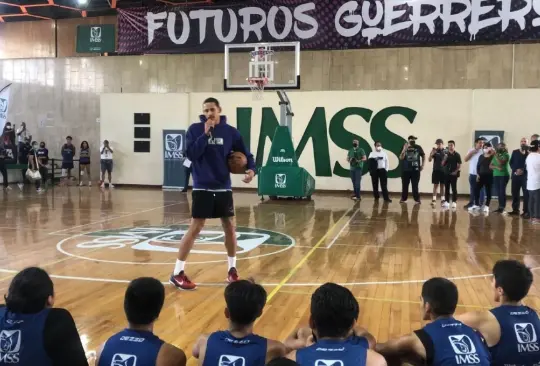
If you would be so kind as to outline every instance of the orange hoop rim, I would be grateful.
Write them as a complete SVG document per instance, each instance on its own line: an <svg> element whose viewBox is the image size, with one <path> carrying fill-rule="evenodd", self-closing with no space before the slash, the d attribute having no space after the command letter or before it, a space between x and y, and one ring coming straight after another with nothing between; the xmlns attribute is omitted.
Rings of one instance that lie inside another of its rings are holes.
<svg viewBox="0 0 540 366"><path fill-rule="evenodd" d="M269 80L268 78L264 77L248 77L247 80L249 84L254 85L260 86L260 85L264 86L268 84Z"/></svg>

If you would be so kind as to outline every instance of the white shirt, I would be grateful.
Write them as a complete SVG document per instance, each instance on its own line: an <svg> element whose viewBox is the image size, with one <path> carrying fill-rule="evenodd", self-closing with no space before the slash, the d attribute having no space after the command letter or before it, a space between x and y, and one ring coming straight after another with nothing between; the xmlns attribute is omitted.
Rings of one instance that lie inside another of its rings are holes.
<svg viewBox="0 0 540 366"><path fill-rule="evenodd" d="M479 158L483 153L482 149L481 149L473 155L469 161L469 174L472 175L477 175L477 166ZM470 149L468 152L468 154L473 151L477 150L475 149Z"/></svg>
<svg viewBox="0 0 540 366"><path fill-rule="evenodd" d="M100 154L102 160L112 160L113 158L113 153L111 150L107 149L106 149ZM104 145L103 144L100 148L100 152L104 149ZM112 150L112 147L109 143L109 146Z"/></svg>
<svg viewBox="0 0 540 366"><path fill-rule="evenodd" d="M24 142L25 139L27 135L27 132L25 128L24 131L22 131L23 127L19 127L16 131L17 137L18 142Z"/></svg>
<svg viewBox="0 0 540 366"><path fill-rule="evenodd" d="M368 159L369 159L373 158L377 160L377 169L384 169L388 171L389 167L389 162L388 157L384 149L381 149L381 151L374 151L370 152ZM379 159L377 158L382 158L383 159Z"/></svg>
<svg viewBox="0 0 540 366"><path fill-rule="evenodd" d="M527 180L527 190L536 190L540 189L540 154L531 152L526 158Z"/></svg>

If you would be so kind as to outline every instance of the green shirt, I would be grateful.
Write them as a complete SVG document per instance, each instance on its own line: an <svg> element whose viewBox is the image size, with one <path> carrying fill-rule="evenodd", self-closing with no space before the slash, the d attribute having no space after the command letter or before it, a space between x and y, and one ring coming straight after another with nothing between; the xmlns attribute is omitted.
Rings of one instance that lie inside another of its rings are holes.
<svg viewBox="0 0 540 366"><path fill-rule="evenodd" d="M503 152L505 153L496 153L496 154L492 159L491 163L494 167L493 172L493 176L508 176L510 175L509 170L509 160L510 156L508 152ZM501 170L495 168L501 167L500 163L499 162L496 157L498 157L502 160L506 160L505 166L501 168L503 169Z"/></svg>
<svg viewBox="0 0 540 366"><path fill-rule="evenodd" d="M351 148L348 153L348 157L350 161L350 164L351 168L355 168L362 169L363 167L363 163L362 158L366 155L364 150L361 148Z"/></svg>

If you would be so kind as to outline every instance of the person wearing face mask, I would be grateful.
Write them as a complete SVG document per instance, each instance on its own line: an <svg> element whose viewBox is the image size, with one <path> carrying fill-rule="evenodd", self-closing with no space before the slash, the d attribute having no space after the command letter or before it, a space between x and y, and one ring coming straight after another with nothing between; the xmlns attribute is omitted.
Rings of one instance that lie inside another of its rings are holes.
<svg viewBox="0 0 540 366"><path fill-rule="evenodd" d="M362 148L359 148L359 141L355 139L353 142L353 146L348 153L347 160L350 164L350 171L354 194L351 198L354 200L360 200L360 191L361 181L363 170L363 163L367 160L365 152Z"/></svg>
<svg viewBox="0 0 540 366"><path fill-rule="evenodd" d="M21 164L28 165L28 157L29 153L32 149L32 146L30 142L30 138L26 137L23 144L19 146L19 163ZM22 174L22 180L18 185L21 190L22 190L24 185L24 181L26 180L26 173L27 169L26 167L21 170Z"/></svg>
<svg viewBox="0 0 540 366"><path fill-rule="evenodd" d="M10 121L6 122L2 133L3 141L9 140L10 144L14 145L15 143L15 132L11 123Z"/></svg>
<svg viewBox="0 0 540 366"><path fill-rule="evenodd" d="M375 151L370 152L368 159L370 168L370 172L372 181L374 198L377 200L379 199L379 192L378 188L380 183L383 198L385 202L391 202L388 194L387 185L387 172L389 168L389 162L387 154L382 148L381 142L375 140Z"/></svg>
<svg viewBox="0 0 540 366"><path fill-rule="evenodd" d="M400 155L400 159L402 162L402 195L400 203L406 203L408 196L409 184L412 184L412 191L415 204L420 204L419 188L418 188L420 177L420 172L423 170L425 162L425 153L421 146L416 144L417 137L411 135L408 138L408 143L405 144Z"/></svg>
<svg viewBox="0 0 540 366"><path fill-rule="evenodd" d="M520 214L520 191L523 190L523 209L522 218L529 218L528 201L527 179L527 175L525 163L526 159L529 154L529 143L527 138L523 137L520 142L520 149L513 150L510 160L510 165L512 172L511 178L512 204L512 211L508 214L516 216Z"/></svg>
<svg viewBox="0 0 540 366"><path fill-rule="evenodd" d="M483 154L478 159L476 170L477 171L474 204L468 208L468 212L475 212L481 209L485 214L489 213L489 207L491 199L491 189L493 182L493 174L491 161L495 153L490 143L485 143L483 147ZM485 205L481 208L480 205L481 193L482 189L485 189L486 195Z"/></svg>
<svg viewBox="0 0 540 366"><path fill-rule="evenodd" d="M528 207L529 209L531 222L535 224L540 223L540 160L539 141L537 140L531 142L530 152L526 159L527 175L527 187L529 198L529 202Z"/></svg>
<svg viewBox="0 0 540 366"><path fill-rule="evenodd" d="M510 174L508 164L510 157L504 142L501 142L497 147L496 153L493 157L491 164L491 168L493 171L493 176L495 188L497 192L499 208L494 212L499 213L503 213L505 209L506 201L506 188L508 184L510 178Z"/></svg>
<svg viewBox="0 0 540 366"><path fill-rule="evenodd" d="M36 182L36 187L38 190L38 192L42 192L41 184L46 185L47 181L48 173L47 163L48 164L49 157L45 142L41 141L39 147L36 152L38 163L38 167L40 174L42 178L41 182ZM37 143L33 145L37 147Z"/></svg>

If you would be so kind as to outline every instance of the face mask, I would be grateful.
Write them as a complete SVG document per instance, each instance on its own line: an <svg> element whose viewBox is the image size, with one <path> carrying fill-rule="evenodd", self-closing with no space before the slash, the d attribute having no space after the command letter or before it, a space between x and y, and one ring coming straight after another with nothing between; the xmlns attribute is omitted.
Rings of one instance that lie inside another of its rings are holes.
<svg viewBox="0 0 540 366"><path fill-rule="evenodd" d="M354 148L358 147L358 144L357 143L353 143L353 147L356 147Z"/></svg>
<svg viewBox="0 0 540 366"><path fill-rule="evenodd" d="M32 146L33 149L37 149L38 147L38 145L36 144Z"/></svg>
<svg viewBox="0 0 540 366"><path fill-rule="evenodd" d="M527 151L529 148L529 146L525 144L523 144L522 146L521 144L521 149L525 151Z"/></svg>
<svg viewBox="0 0 540 366"><path fill-rule="evenodd" d="M414 146L415 146L415 142L416 141L412 140L410 142L409 140L409 145Z"/></svg>
<svg viewBox="0 0 540 366"><path fill-rule="evenodd" d="M382 149L382 147L380 146L376 146L376 151L381 151Z"/></svg>
<svg viewBox="0 0 540 366"><path fill-rule="evenodd" d="M45 144L41 144L40 147L43 148L45 147Z"/></svg>

